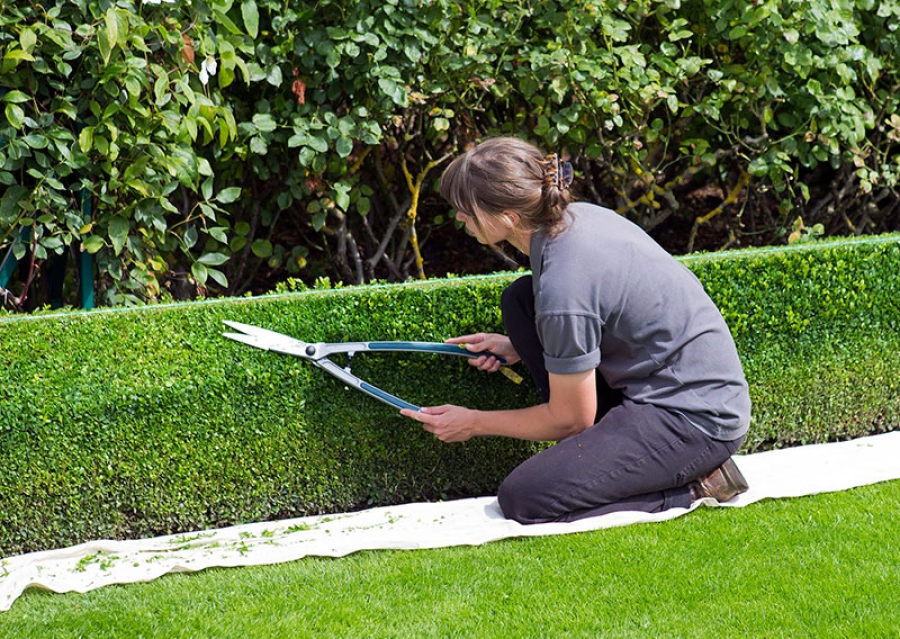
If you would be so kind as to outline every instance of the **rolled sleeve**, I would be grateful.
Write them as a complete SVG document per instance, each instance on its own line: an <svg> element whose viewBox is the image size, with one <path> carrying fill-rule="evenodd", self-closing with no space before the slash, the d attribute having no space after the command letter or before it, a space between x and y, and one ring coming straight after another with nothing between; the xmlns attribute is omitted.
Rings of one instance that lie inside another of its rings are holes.
<svg viewBox="0 0 900 639"><path fill-rule="evenodd" d="M599 366L601 358L600 350L601 324L598 316L583 314L546 313L539 316L536 323L543 349L546 369L549 373L560 374L572 374L595 369Z"/></svg>

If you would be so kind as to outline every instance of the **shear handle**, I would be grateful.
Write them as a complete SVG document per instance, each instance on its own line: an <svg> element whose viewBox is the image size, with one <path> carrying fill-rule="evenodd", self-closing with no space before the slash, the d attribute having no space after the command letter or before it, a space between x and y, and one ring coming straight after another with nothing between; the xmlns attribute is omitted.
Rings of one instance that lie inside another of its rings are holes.
<svg viewBox="0 0 900 639"><path fill-rule="evenodd" d="M308 353L313 359L329 356L336 353L343 353L371 351L390 352L417 352L452 355L474 358L484 355L497 358L501 364L507 364L505 359L488 351L472 352L466 350L464 346L437 342L382 341L374 341L372 342L315 343L308 345L313 348Z"/></svg>
<svg viewBox="0 0 900 639"><path fill-rule="evenodd" d="M447 344L443 343L419 342L382 342L369 342L370 350L377 351L408 351L423 352L463 356L471 358L476 358L483 355L492 356L499 360L501 364L506 364L506 359L487 351L473 352L469 351L462 345Z"/></svg>

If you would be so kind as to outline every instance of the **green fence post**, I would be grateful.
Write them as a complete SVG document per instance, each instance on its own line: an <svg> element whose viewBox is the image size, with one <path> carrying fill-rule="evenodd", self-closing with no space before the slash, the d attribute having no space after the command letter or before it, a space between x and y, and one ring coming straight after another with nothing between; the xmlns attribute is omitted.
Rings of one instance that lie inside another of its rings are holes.
<svg viewBox="0 0 900 639"><path fill-rule="evenodd" d="M82 245L80 250L79 269L80 288L81 308L90 310L94 308L94 289L93 256L87 252ZM81 206L82 215L86 225L92 221L92 203L90 190L83 185L79 195ZM79 135L84 125L80 113L76 125L76 130Z"/></svg>
<svg viewBox="0 0 900 639"><path fill-rule="evenodd" d="M5 289L13 274L18 262L14 255L14 247L17 240L15 238L12 244L0 263L0 288ZM0 87L0 99L9 91L6 88ZM4 137L0 137L0 145L4 145L6 141Z"/></svg>
<svg viewBox="0 0 900 639"><path fill-rule="evenodd" d="M13 253L17 240L15 240L8 250L5 256L0 263L0 287L5 289L13 274L18 262Z"/></svg>
<svg viewBox="0 0 900 639"><path fill-rule="evenodd" d="M85 309L94 309L93 256L82 247L79 266L80 270L81 306ZM92 218L92 204L90 191L87 187L82 187L80 194L82 213L86 223L90 222Z"/></svg>
<svg viewBox="0 0 900 639"><path fill-rule="evenodd" d="M15 237L5 256L0 264L0 288L6 288L16 269L18 264L18 260L14 254L16 245L22 242L28 242L30 239L30 227L23 227L20 231L19 235Z"/></svg>

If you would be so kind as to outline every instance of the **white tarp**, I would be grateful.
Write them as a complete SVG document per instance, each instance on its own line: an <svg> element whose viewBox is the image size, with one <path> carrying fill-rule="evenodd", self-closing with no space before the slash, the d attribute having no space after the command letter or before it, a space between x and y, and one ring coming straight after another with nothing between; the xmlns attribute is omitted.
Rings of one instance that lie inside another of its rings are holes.
<svg viewBox="0 0 900 639"><path fill-rule="evenodd" d="M661 521L681 516L700 505L719 505L713 499L688 509L674 509L658 514L620 512L570 523L523 525L504 519L493 496L435 503L417 503L373 509L352 513L241 525L222 529L128 541L100 540L62 549L30 553L0 560L0 611L8 610L26 588L35 587L58 592L85 592L107 585L150 581L168 573L199 571L205 568L275 564L312 556L338 557L367 549L413 549L482 544L504 538L564 534L644 522ZM749 491L722 505L740 508L765 498L782 498L837 491L900 478L900 431L845 442L813 445L734 457L750 485Z"/></svg>

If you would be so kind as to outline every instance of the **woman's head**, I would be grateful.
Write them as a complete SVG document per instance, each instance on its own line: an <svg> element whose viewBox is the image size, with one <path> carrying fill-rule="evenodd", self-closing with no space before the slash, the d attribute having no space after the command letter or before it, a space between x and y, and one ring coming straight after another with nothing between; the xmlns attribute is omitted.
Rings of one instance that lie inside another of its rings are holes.
<svg viewBox="0 0 900 639"><path fill-rule="evenodd" d="M568 183L571 178L561 174L560 168L555 156L545 157L535 146L516 138L493 138L483 142L454 160L441 177L440 192L457 210L473 218L479 227L510 212L516 213L523 226L530 230L542 229L552 234L562 229L566 207L569 203Z"/></svg>

